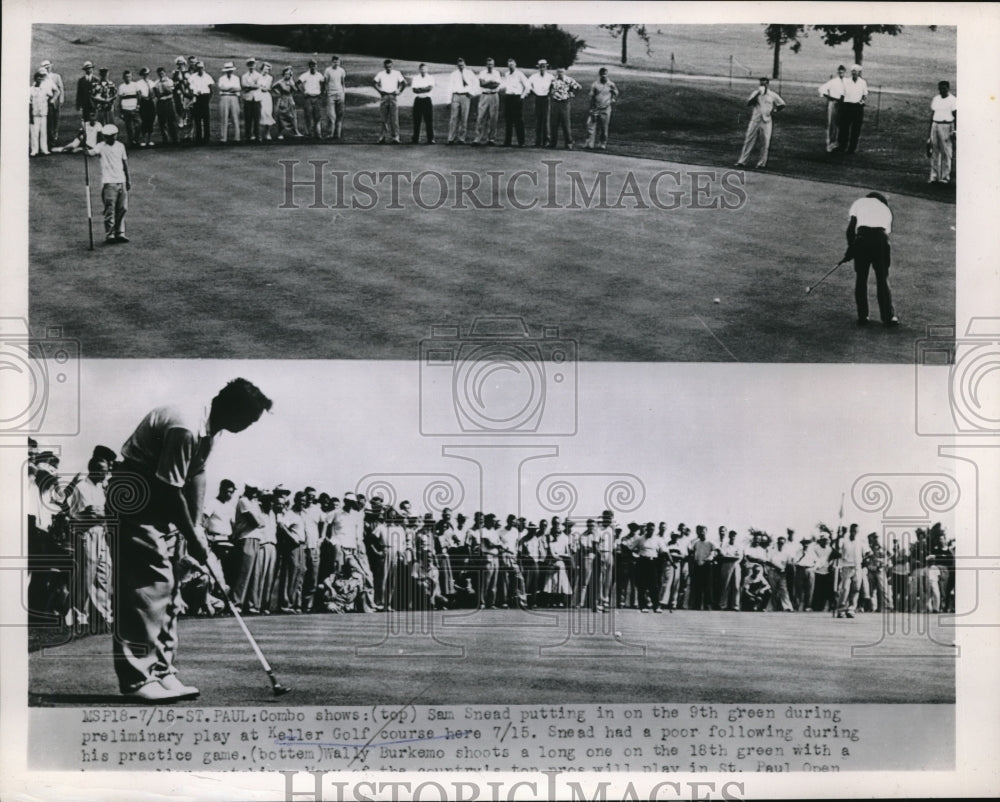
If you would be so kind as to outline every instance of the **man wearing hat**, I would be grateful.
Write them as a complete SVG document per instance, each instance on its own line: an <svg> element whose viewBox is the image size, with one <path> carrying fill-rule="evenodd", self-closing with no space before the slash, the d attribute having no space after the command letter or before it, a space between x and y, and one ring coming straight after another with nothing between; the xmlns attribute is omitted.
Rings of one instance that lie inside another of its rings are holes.
<svg viewBox="0 0 1000 802"><path fill-rule="evenodd" d="M862 68L857 63L850 67L851 76L844 81L844 99L840 109L840 121L838 147L840 151L853 155L857 150L864 113L864 107L868 93L868 87L865 79L861 77Z"/></svg>
<svg viewBox="0 0 1000 802"><path fill-rule="evenodd" d="M120 112L125 125L125 130L129 146L140 144L140 138L141 124L139 114L139 88L138 83L134 81L131 70L124 70L122 77L122 81L117 90L117 100Z"/></svg>
<svg viewBox="0 0 1000 802"><path fill-rule="evenodd" d="M584 146L588 149L598 148L602 150L606 149L612 108L617 101L619 93L617 87L608 77L608 69L603 67L599 69L598 78L590 87L589 96L590 100L587 123L588 137Z"/></svg>
<svg viewBox="0 0 1000 802"><path fill-rule="evenodd" d="M159 703L197 696L199 690L180 681L174 664L178 643L177 621L179 594L176 577L185 546L188 555L221 577L221 569L200 525L206 465L219 432L240 433L254 424L273 404L253 383L239 377L229 382L206 406L185 408L169 405L154 409L141 420L121 449L122 466L112 474L107 506L118 516L115 577L116 621L113 643L114 665L121 693L135 701ZM146 492L135 493L138 486Z"/></svg>
<svg viewBox="0 0 1000 802"><path fill-rule="evenodd" d="M748 125L742 152L736 164L737 167L745 168L754 149L759 141L761 148L756 167L760 169L766 168L772 131L772 114L780 112L786 105L779 95L769 89L770 78L760 77L759 86L749 97L746 105L752 108L751 118Z"/></svg>
<svg viewBox="0 0 1000 802"><path fill-rule="evenodd" d="M47 141L50 149L57 144L58 140L61 107L65 98L65 90L62 76L54 71L51 60L45 58L39 67L46 72L46 81L52 88L53 92L49 100L49 106L47 122Z"/></svg>
<svg viewBox="0 0 1000 802"><path fill-rule="evenodd" d="M241 81L235 74L235 68L233 62L229 61L223 65L223 73L218 80L219 102L221 121L220 141L226 143L228 139L229 124L232 123L234 132L232 141L239 142L241 137L240 128L240 119L239 98L241 90Z"/></svg>
<svg viewBox="0 0 1000 802"><path fill-rule="evenodd" d="M114 83L108 77L108 68L100 68L98 78L93 91L93 101L97 112L98 120L105 125L114 123L114 106L117 94L117 90Z"/></svg>
<svg viewBox="0 0 1000 802"><path fill-rule="evenodd" d="M156 118L156 101L153 89L153 83L150 78L150 69L144 66L139 69L139 79L135 82L139 96L140 136L139 142L140 146L153 147L152 137Z"/></svg>
<svg viewBox="0 0 1000 802"><path fill-rule="evenodd" d="M124 220L128 207L128 192L131 187L127 153L123 144L116 140L118 129L114 124L105 124L101 130L102 141L88 151L88 155L100 157L102 189L101 195L104 206L105 243L126 243L130 241L124 234Z"/></svg>
<svg viewBox="0 0 1000 802"><path fill-rule="evenodd" d="M471 97L478 92L479 83L472 71L467 69L463 58L458 58L456 68L449 77L449 90L451 102L451 111L447 144L465 144L465 139L469 114L471 105Z"/></svg>
<svg viewBox="0 0 1000 802"><path fill-rule="evenodd" d="M856 274L855 293L858 325L866 325L869 321L868 280L869 270L874 271L877 287L877 297L881 319L884 325L894 327L899 325L899 319L894 310L888 276L891 259L891 250L888 236L891 232L893 216L885 196L877 192L873 192L854 202L849 211L849 223L846 234L849 254L853 256Z"/></svg>
<svg viewBox="0 0 1000 802"><path fill-rule="evenodd" d="M535 113L535 147L548 147L550 139L550 126L549 117L551 88L554 76L548 71L548 62L544 59L540 59L537 65L537 70L528 80L530 91L535 97L534 109Z"/></svg>
<svg viewBox="0 0 1000 802"><path fill-rule="evenodd" d="M325 89L325 80L323 74L317 70L317 59L311 58L308 62L308 69L300 75L297 80L298 87L304 98L304 108L306 136L318 138L322 138L322 131L323 109L322 96Z"/></svg>
<svg viewBox="0 0 1000 802"><path fill-rule="evenodd" d="M383 63L384 69L376 74L373 82L381 98L380 102L381 128L378 143L383 144L389 142L396 144L400 143L398 111L398 97L406 87L406 80L399 71L395 70L391 59L385 59Z"/></svg>
<svg viewBox="0 0 1000 802"><path fill-rule="evenodd" d="M43 70L39 70L34 74L33 83L29 91L29 108L31 116L30 131L30 156L49 155L47 127L47 122L49 107L49 101L53 91L50 85L45 83L46 74Z"/></svg>
<svg viewBox="0 0 1000 802"><path fill-rule="evenodd" d="M194 72L189 72L187 76L187 82L190 87L193 103L191 111L193 130L192 135L193 141L197 144L208 143L210 139L210 102L215 81L205 70L205 64L201 61L195 61Z"/></svg>
<svg viewBox="0 0 1000 802"><path fill-rule="evenodd" d="M80 114L82 123L89 119L90 112L95 110L93 99L98 81L97 77L94 73L93 63L88 60L82 64L83 75L78 79L76 91L75 106Z"/></svg>
<svg viewBox="0 0 1000 802"><path fill-rule="evenodd" d="M261 72L256 69L256 58L251 57L246 60L247 71L240 76L241 91L244 103L245 139L249 142L261 142L260 124L261 116Z"/></svg>

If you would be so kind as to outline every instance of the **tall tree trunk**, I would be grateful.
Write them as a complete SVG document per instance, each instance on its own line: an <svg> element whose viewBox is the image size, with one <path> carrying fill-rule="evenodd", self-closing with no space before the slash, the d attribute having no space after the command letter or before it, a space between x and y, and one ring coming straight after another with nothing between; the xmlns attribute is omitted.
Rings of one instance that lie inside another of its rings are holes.
<svg viewBox="0 0 1000 802"><path fill-rule="evenodd" d="M781 44L780 39L775 40L772 73L772 79L776 81L779 77L780 63L780 56Z"/></svg>
<svg viewBox="0 0 1000 802"><path fill-rule="evenodd" d="M627 63L627 40L629 31L631 27L630 25L622 25L622 41L621 60L621 64L624 65Z"/></svg>
<svg viewBox="0 0 1000 802"><path fill-rule="evenodd" d="M856 35L853 41L853 48L855 59L855 64L862 65L864 42L862 36Z"/></svg>

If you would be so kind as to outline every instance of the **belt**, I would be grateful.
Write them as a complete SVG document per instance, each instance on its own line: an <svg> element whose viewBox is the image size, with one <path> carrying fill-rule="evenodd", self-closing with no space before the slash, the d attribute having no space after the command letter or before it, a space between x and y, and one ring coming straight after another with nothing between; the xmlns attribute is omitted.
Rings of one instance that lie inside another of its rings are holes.
<svg viewBox="0 0 1000 802"><path fill-rule="evenodd" d="M498 90L485 90L481 93L485 95L496 94L498 93Z"/></svg>
<svg viewBox="0 0 1000 802"><path fill-rule="evenodd" d="M169 94L159 95L157 100L164 100L169 99L173 97L172 93Z"/></svg>
<svg viewBox="0 0 1000 802"><path fill-rule="evenodd" d="M220 96L225 97L238 97L238 93L234 92L222 92L221 91Z"/></svg>
<svg viewBox="0 0 1000 802"><path fill-rule="evenodd" d="M933 120L934 124L945 124L950 125L954 122L950 120L941 121Z"/></svg>

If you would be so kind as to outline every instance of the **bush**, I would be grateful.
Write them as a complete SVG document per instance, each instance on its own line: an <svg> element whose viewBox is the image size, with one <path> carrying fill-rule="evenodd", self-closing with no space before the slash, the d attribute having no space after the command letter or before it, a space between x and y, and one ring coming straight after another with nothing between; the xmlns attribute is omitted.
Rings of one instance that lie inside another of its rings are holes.
<svg viewBox="0 0 1000 802"><path fill-rule="evenodd" d="M534 26L524 25L271 25L228 24L214 26L259 42L280 45L300 52L351 53L420 61L450 63L461 57L471 64L482 64L490 56L502 67L508 58L514 58L521 67L531 67L541 58L547 59L551 66L570 66L587 43L554 25Z"/></svg>

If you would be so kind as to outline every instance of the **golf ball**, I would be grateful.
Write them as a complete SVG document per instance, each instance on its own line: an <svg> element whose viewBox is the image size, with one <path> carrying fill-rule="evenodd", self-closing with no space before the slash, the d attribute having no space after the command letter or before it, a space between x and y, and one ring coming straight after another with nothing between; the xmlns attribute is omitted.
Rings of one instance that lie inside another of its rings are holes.
<svg viewBox="0 0 1000 802"><path fill-rule="evenodd" d="M615 631L614 634L615 638L621 638L622 636L622 632L620 631Z"/></svg>
<svg viewBox="0 0 1000 802"><path fill-rule="evenodd" d="M721 303L721 299L719 298L714 298L713 301L714 304L719 304Z"/></svg>

